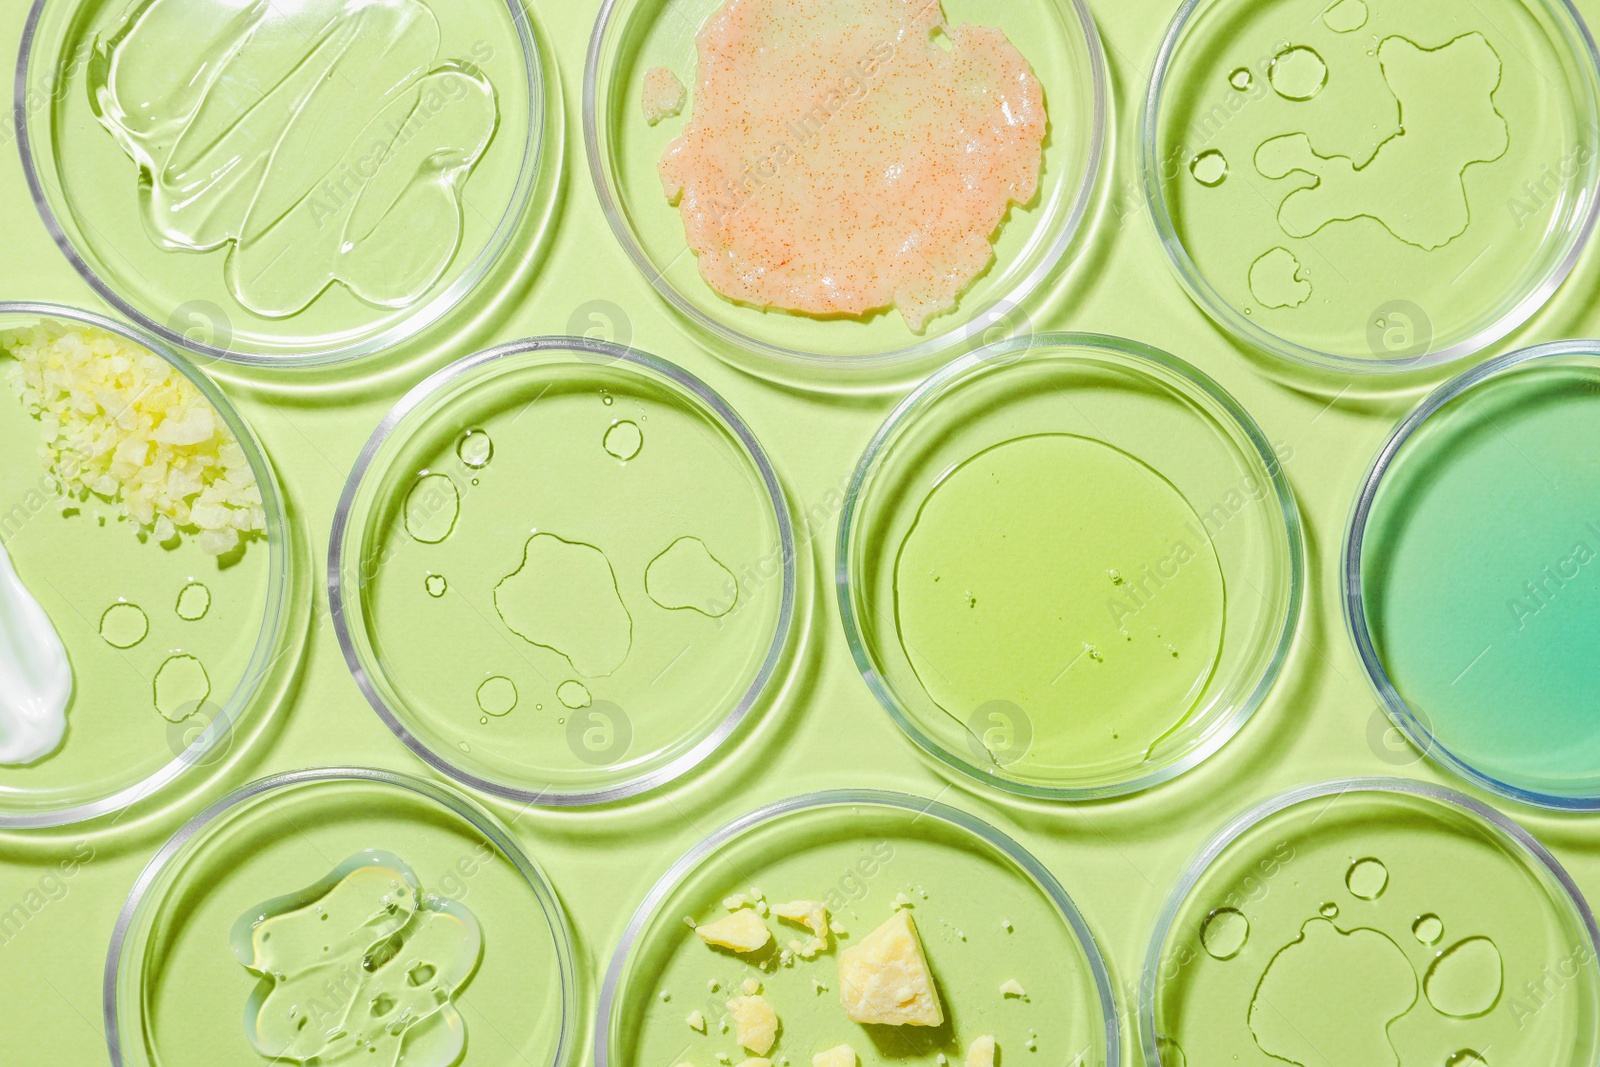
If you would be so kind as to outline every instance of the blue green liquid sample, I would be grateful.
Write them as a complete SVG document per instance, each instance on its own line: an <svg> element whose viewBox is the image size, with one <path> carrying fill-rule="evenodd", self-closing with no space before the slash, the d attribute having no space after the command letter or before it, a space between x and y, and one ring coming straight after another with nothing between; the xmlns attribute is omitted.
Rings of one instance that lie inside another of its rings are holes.
<svg viewBox="0 0 1600 1067"><path fill-rule="evenodd" d="M1376 652L1402 698L1447 750L1481 772L1507 785L1547 794L1593 793L1600 785L1600 367L1540 366L1490 381L1457 399L1430 419L1401 450L1375 500L1363 552L1362 588Z"/></svg>

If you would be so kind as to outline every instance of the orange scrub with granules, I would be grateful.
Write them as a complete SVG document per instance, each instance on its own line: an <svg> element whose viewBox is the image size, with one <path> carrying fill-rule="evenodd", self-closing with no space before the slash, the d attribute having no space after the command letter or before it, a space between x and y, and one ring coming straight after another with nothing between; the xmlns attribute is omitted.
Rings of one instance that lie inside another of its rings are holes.
<svg viewBox="0 0 1600 1067"><path fill-rule="evenodd" d="M691 121L659 161L667 197L677 203L703 278L718 292L740 303L825 316L859 316L896 306L910 329L920 333L931 317L955 308L958 296L995 258L991 242L1012 204L1026 204L1035 197L1048 124L1042 87L1023 57L998 28L946 24L938 0L729 0L699 30L695 105Z"/></svg>

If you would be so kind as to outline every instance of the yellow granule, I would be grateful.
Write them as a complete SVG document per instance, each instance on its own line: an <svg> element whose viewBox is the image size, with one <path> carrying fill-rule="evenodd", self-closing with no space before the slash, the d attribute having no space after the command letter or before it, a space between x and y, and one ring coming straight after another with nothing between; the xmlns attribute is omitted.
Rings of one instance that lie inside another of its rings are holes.
<svg viewBox="0 0 1600 1067"><path fill-rule="evenodd" d="M196 536L201 550L216 557L234 550L244 535L265 530L265 514L259 489L242 447L203 394L166 361L118 335L74 323L46 320L36 326L0 333L0 349L15 357L4 372L14 391L40 425L42 458L68 498L85 501L92 495L115 505L118 513L164 544L184 534Z"/></svg>

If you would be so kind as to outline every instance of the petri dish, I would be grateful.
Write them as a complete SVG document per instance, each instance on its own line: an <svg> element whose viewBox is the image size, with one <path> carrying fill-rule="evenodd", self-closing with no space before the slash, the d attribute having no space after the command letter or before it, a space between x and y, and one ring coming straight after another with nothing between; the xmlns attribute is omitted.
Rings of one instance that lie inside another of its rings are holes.
<svg viewBox="0 0 1600 1067"><path fill-rule="evenodd" d="M297 770L255 782L211 805L180 829L144 868L117 920L104 972L105 1021L111 1061L117 1067L178 1067L225 1062L321 1063L348 1056L437 1067L514 1062L559 1067L571 1061L576 1046L576 978L569 924L546 876L499 821L450 788L387 771L353 768Z"/></svg>
<svg viewBox="0 0 1600 1067"><path fill-rule="evenodd" d="M1600 734L1593 717L1600 668L1591 652L1600 635L1600 473L1594 459L1600 439L1600 347L1590 341L1552 343L1492 360L1438 389L1399 426L1375 459L1354 507L1345 548L1343 576L1346 620L1369 680L1391 718L1419 749L1445 768L1503 796L1548 808L1600 808Z"/></svg>
<svg viewBox="0 0 1600 1067"><path fill-rule="evenodd" d="M256 437L226 397L194 365L142 330L81 310L48 304L2 303L0 311L0 566L7 634L0 652L0 827L64 825L121 810L228 755L268 712L259 696L263 681L288 652L289 534L281 490ZM202 525L246 528L219 535L230 547L210 543Z"/></svg>
<svg viewBox="0 0 1600 1067"><path fill-rule="evenodd" d="M1158 230L1181 282L1201 308L1231 334L1267 353L1320 368L1351 372L1399 372L1461 359L1504 337L1542 306L1570 273L1594 226L1600 169L1600 70L1591 37L1577 11L1564 0L1494 0L1465 8L1448 0L1189 0L1179 10L1161 50L1145 105L1142 146L1146 190Z"/></svg>
<svg viewBox="0 0 1600 1067"><path fill-rule="evenodd" d="M664 874L632 917L605 976L595 1033L596 1067L626 1067L668 1059L713 1062L734 1038L720 1032L729 1014L726 1002L755 981L782 1023L772 1057L805 1063L815 1054L848 1042L866 1059L876 1052L904 1063L964 1062L964 1051L977 1037L993 1036L1002 1057L1038 1054L1055 1061L1119 1066L1123 1058L1118 1010L1099 947L1068 895L1046 867L1004 833L965 812L919 797L879 791L833 791L794 797L743 816L711 834ZM839 958L902 908L911 915L941 1004L943 1025L859 1026L846 1015L840 996ZM761 893L772 942L746 956L707 947L684 920L707 923ZM778 946L811 936L807 929L776 917L771 908L797 899L822 904L838 930L829 930L828 946L806 959ZM692 1011L704 1016L704 1033L685 1024ZM1010 981L1022 991L1012 996L1000 991Z"/></svg>
<svg viewBox="0 0 1600 1067"><path fill-rule="evenodd" d="M1555 859L1523 829L1479 801L1422 783L1395 779L1358 779L1308 786L1268 801L1229 824L1194 859L1164 907L1144 968L1140 1022L1146 1060L1160 1067L1210 1063L1417 1063L1463 1067L1534 1062L1560 1067L1589 1067L1600 1053L1600 981L1594 920L1575 885Z"/></svg>
<svg viewBox="0 0 1600 1067"><path fill-rule="evenodd" d="M24 30L15 100L19 149L34 202L54 239L85 280L118 311L168 343L209 357L256 365L324 364L378 352L403 342L461 305L508 247L549 158L543 138L558 92L523 6L506 0L328 0L240 9L210 0L35 0Z"/></svg>
<svg viewBox="0 0 1600 1067"><path fill-rule="evenodd" d="M335 623L350 668L374 709L405 743L436 768L475 788L526 803L569 805L611 801L653 788L691 769L722 743L750 713L776 672L789 640L798 585L789 505L765 453L735 413L700 381L660 359L600 342L550 337L516 342L463 359L423 382L385 418L361 454L341 499L331 540L329 589Z"/></svg>
<svg viewBox="0 0 1600 1067"><path fill-rule="evenodd" d="M866 683L899 726L935 759L992 786L1030 796L1071 800L1126 794L1165 782L1224 745L1261 703L1282 668L1304 593L1301 524L1282 468L1294 452L1270 445L1249 417L1220 387L1180 360L1136 342L1081 334L1050 334L987 347L944 368L898 407L872 441L853 478L840 524L837 591L849 645Z"/></svg>
<svg viewBox="0 0 1600 1067"><path fill-rule="evenodd" d="M584 84L584 125L590 170L605 213L625 251L662 296L700 333L722 343L712 350L758 375L805 381L836 375L860 378L967 350L986 339L1025 331L1028 297L1063 259L1085 219L1104 154L1107 124L1107 75L1099 36L1087 6L1078 0L1028 4L942 0L947 23L997 26L1016 44L1043 85L1050 122L1038 192L1028 206L1012 206L994 243L995 259L989 270L964 290L954 311L931 319L920 333L913 332L898 313L820 317L744 305L722 297L702 277L678 211L666 199L657 164L692 112L697 55L696 34L722 4L717 0L606 0L590 41ZM647 73L663 67L692 89L684 115L650 125L640 101Z"/></svg>

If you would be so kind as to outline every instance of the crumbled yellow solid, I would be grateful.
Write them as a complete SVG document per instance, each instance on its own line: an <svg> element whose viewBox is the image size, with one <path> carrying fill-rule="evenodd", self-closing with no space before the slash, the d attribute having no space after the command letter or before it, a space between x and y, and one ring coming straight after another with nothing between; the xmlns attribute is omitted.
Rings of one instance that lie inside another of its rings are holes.
<svg viewBox="0 0 1600 1067"><path fill-rule="evenodd" d="M857 1054L850 1044L842 1044L816 1054L812 1058L813 1067L856 1067L857 1061Z"/></svg>
<svg viewBox="0 0 1600 1067"><path fill-rule="evenodd" d="M1001 993L1005 997L1023 998L1027 995L1024 987L1014 979L1010 979L1003 983L1000 988Z"/></svg>
<svg viewBox="0 0 1600 1067"><path fill-rule="evenodd" d="M722 919L696 927L696 934L709 945L727 948L740 953L747 953L762 949L773 937L762 920L753 910L742 909Z"/></svg>
<svg viewBox="0 0 1600 1067"><path fill-rule="evenodd" d="M86 501L92 494L114 505L118 513L162 544L189 533L205 553L218 557L232 551L245 535L266 530L265 512L260 490L243 448L198 388L165 360L117 334L70 322L43 319L38 325L0 333L0 349L14 357L4 373L17 396L39 424L42 456L51 475L60 482L63 497Z"/></svg>
<svg viewBox="0 0 1600 1067"><path fill-rule="evenodd" d="M995 1067L996 1051L996 1039L992 1036L983 1036L976 1039L969 1045L966 1057L966 1067Z"/></svg>
<svg viewBox="0 0 1600 1067"><path fill-rule="evenodd" d="M705 1033L707 1029L707 1024L704 1016L702 1012L695 1010L690 1013L685 1020L687 1024L691 1029L701 1033Z"/></svg>
<svg viewBox="0 0 1600 1067"><path fill-rule="evenodd" d="M778 1026L778 1017L769 1002L761 995L748 995L733 998L727 1002L727 1008L734 1025L736 1039L741 1046L759 1055L763 1055L770 1050L776 1038Z"/></svg>
<svg viewBox="0 0 1600 1067"><path fill-rule="evenodd" d="M793 952L803 958L809 959L828 949L829 921L826 906L821 902L801 900L773 906L773 913L780 919L806 928L812 931L813 936L803 941L791 941L790 947Z"/></svg>
<svg viewBox="0 0 1600 1067"><path fill-rule="evenodd" d="M930 969L912 917L908 911L898 911L854 946L839 953L838 961L841 1001L848 1016L855 1022L869 1024L939 1026L945 1021Z"/></svg>

